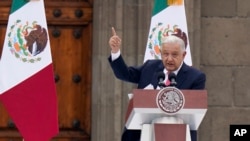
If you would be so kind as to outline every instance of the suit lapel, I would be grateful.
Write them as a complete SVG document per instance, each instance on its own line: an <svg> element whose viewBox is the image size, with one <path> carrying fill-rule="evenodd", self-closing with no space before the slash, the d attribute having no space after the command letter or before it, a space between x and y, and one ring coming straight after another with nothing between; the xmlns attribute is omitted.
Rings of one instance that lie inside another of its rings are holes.
<svg viewBox="0 0 250 141"><path fill-rule="evenodd" d="M162 71L163 71L164 67L162 61L158 66L154 72L151 83L154 87L154 89L156 89L158 85L158 73Z"/></svg>

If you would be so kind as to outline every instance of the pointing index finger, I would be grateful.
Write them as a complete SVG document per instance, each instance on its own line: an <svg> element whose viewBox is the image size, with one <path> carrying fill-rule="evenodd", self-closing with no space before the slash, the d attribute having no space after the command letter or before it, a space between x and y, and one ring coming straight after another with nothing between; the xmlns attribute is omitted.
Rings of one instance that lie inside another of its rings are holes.
<svg viewBox="0 0 250 141"><path fill-rule="evenodd" d="M116 32L113 26L112 29L112 35L115 36L116 36Z"/></svg>

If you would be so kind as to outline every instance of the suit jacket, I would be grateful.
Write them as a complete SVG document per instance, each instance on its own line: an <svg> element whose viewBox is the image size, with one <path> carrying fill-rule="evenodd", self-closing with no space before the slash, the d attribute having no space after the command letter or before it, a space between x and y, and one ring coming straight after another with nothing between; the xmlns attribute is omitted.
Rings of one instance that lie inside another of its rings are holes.
<svg viewBox="0 0 250 141"><path fill-rule="evenodd" d="M117 78L128 82L137 83L139 89L143 89L144 88L150 84L152 84L156 90L158 84L158 74L159 72L163 72L164 68L164 66L162 62L162 60L149 60L139 67L127 66L122 57L122 56L113 61L111 61L111 55L108 59L110 63L112 69L114 73ZM198 70L194 68L183 63L176 77L177 86L175 86L179 89L203 89L205 88L205 84L206 78L205 74ZM125 129L122 136L122 141L140 141L140 135L141 131L139 130L129 130ZM197 132L195 131L191 131L191 139L192 141L196 141L197 136Z"/></svg>
<svg viewBox="0 0 250 141"><path fill-rule="evenodd" d="M135 83L137 83L139 89L143 89L150 84L152 84L156 89L158 85L158 72L163 72L164 68L164 66L162 62L162 60L150 60L146 61L143 65L139 66L140 67L127 66L122 57L121 55L120 57L113 61L111 61L111 57L109 57L109 61L113 71L116 77L124 81ZM189 66L184 63L183 63L176 77L177 86L175 86L179 89L204 89L205 85L206 77L204 73L198 70L193 67Z"/></svg>

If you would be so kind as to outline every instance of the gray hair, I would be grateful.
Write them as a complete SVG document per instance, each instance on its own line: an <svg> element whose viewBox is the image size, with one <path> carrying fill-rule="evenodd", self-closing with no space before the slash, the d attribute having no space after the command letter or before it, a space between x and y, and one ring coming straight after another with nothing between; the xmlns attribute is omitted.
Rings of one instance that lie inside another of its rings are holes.
<svg viewBox="0 0 250 141"><path fill-rule="evenodd" d="M185 45L184 41L180 38L174 35L168 35L170 36L163 37L161 41L161 47L162 49L162 45L165 43L176 43L180 45L182 51L185 51Z"/></svg>

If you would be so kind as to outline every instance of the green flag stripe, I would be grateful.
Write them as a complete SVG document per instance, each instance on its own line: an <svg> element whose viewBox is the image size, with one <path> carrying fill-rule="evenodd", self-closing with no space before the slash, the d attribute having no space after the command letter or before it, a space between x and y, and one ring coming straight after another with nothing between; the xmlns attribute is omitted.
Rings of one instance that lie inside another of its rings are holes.
<svg viewBox="0 0 250 141"><path fill-rule="evenodd" d="M13 0L12 3L10 14L14 13L14 12L23 6L30 1L26 0Z"/></svg>
<svg viewBox="0 0 250 141"><path fill-rule="evenodd" d="M167 0L155 0L154 5L153 11L151 12L153 12L152 15L154 16L155 15L164 9L168 7Z"/></svg>

